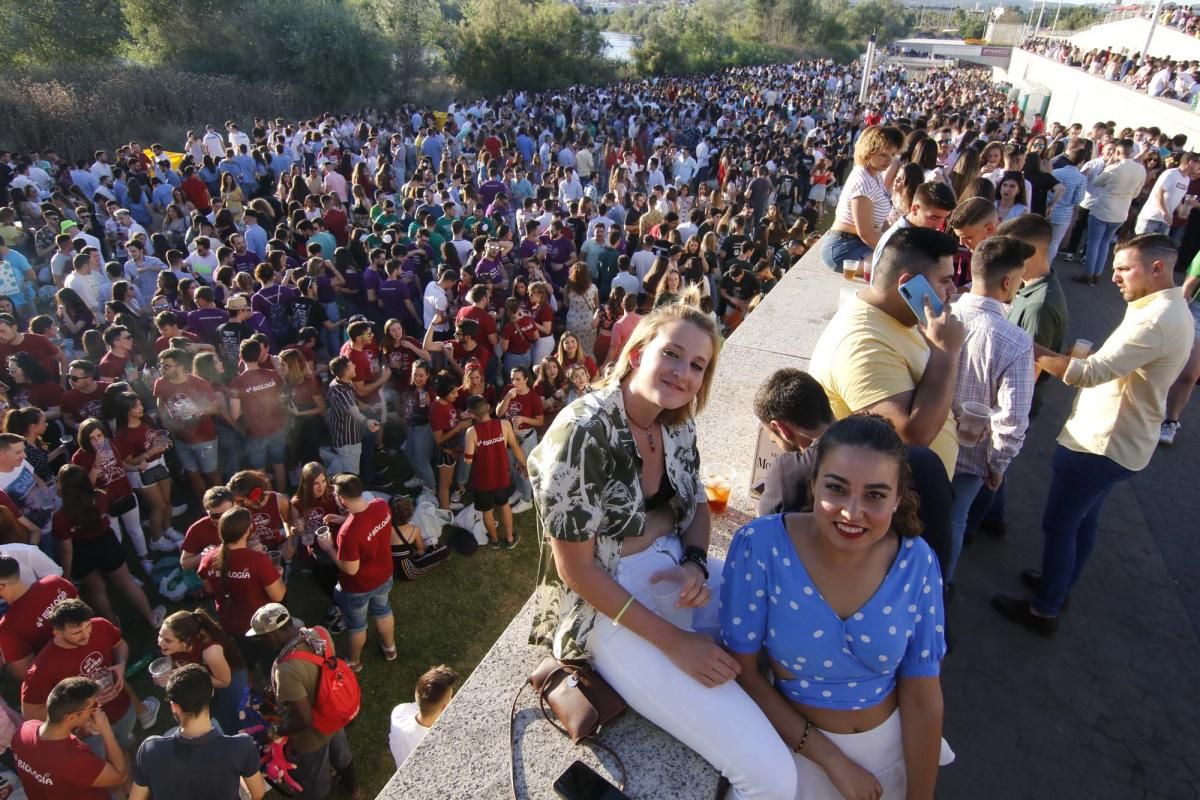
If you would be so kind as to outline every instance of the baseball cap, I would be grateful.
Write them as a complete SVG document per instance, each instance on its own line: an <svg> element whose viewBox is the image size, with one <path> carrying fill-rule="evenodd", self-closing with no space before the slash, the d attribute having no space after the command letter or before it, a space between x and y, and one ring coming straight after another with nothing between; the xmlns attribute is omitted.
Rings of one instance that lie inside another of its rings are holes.
<svg viewBox="0 0 1200 800"><path fill-rule="evenodd" d="M262 606L255 611L251 620L251 628L245 634L246 638L262 635L276 631L291 623L291 616L287 609L280 603L269 603Z"/></svg>
<svg viewBox="0 0 1200 800"><path fill-rule="evenodd" d="M68 219L63 221L60 225L60 233L65 233L73 228L78 228L78 223L73 220Z"/></svg>
<svg viewBox="0 0 1200 800"><path fill-rule="evenodd" d="M231 296L226 303L226 310L230 312L239 311L245 309L249 306L249 303L245 296L240 294Z"/></svg>

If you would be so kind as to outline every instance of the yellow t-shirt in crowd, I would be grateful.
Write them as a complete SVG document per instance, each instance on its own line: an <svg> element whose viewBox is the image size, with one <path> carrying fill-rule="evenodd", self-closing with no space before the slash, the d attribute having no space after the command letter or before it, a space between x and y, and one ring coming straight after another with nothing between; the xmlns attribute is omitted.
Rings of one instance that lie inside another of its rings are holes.
<svg viewBox="0 0 1200 800"><path fill-rule="evenodd" d="M826 391L835 417L840 419L896 395L915 390L923 375L929 358L928 344L917 328L903 325L892 316L855 296L840 307L822 334L811 357L810 372ZM953 477L958 448L955 422L951 412L930 447L942 461L948 476Z"/></svg>

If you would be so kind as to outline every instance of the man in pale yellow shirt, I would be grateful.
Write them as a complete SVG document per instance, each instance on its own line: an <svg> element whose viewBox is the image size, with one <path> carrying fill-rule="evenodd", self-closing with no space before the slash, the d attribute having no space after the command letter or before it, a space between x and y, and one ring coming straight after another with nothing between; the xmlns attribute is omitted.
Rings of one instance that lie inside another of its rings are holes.
<svg viewBox="0 0 1200 800"><path fill-rule="evenodd" d="M1048 636L1057 630L1057 619L1094 546L1101 508L1113 486L1146 468L1157 445L1167 392L1187 362L1194 338L1192 319L1181 290L1175 286L1173 273L1178 253L1174 243L1164 234L1142 234L1116 246L1112 278L1128 305L1123 321L1097 352L1083 359L1062 355L1035 345L1038 367L1080 389L1071 414L1061 431L1052 464L1052 478L1043 519L1044 544L1042 571L1023 571L1021 580L1036 593L1031 601L1004 595L993 597L993 605L1005 618Z"/></svg>
<svg viewBox="0 0 1200 800"><path fill-rule="evenodd" d="M823 332L813 352L809 372L825 389L836 419L860 412L872 412L888 418L904 441L915 449L929 448L936 457L935 466L912 476L924 510L939 514L940 524L926 523L925 537L945 568L952 557L949 520L952 492L949 483L958 454L955 420L952 411L959 357L965 337L965 326L950 314L947 300L955 290L952 259L958 245L952 237L932 229L912 227L897 231L887 242L876 265L873 283L845 301ZM899 292L899 286L922 274L946 306L939 316L925 309L929 325L922 326Z"/></svg>

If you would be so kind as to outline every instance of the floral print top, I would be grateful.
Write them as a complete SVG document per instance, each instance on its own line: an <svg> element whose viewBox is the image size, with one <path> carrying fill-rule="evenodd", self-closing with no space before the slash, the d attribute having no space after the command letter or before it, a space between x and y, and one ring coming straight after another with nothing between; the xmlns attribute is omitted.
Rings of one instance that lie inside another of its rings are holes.
<svg viewBox="0 0 1200 800"><path fill-rule="evenodd" d="M615 573L624 537L642 536L646 513L640 477L642 461L630 430L619 385L611 385L585 395L564 408L527 459L536 508L541 551L531 643L551 647L557 659L587 660L586 641L595 623L596 610L559 579L550 548L551 539L575 542L594 540L596 562L609 574ZM662 427L666 469L664 479L669 480L677 495L669 502L675 521L674 535L679 535L692 523L697 503L705 500L700 474L695 425L691 420L681 424Z"/></svg>

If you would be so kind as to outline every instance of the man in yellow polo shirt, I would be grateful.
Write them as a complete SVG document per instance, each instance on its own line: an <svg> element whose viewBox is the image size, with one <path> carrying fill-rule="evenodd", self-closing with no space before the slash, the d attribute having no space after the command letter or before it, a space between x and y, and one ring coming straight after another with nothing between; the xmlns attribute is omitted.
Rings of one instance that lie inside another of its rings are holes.
<svg viewBox="0 0 1200 800"><path fill-rule="evenodd" d="M952 494L950 485L958 450L955 422L951 406L955 391L959 355L965 339L964 324L950 315L948 306L936 317L926 308L930 325L922 327L900 294L899 286L922 274L945 304L954 290L952 259L958 248L954 239L936 230L916 227L898 230L886 244L875 267L873 283L843 303L821 335L811 358L810 373L824 387L836 419L867 410L887 418L913 449L930 448L939 466L913 472L913 483L922 500L923 509L936 510L944 524L926 524L925 537L945 568L950 558L949 517Z"/></svg>
<svg viewBox="0 0 1200 800"><path fill-rule="evenodd" d="M1007 619L1047 636L1057 631L1058 617L1093 548L1103 503L1114 486L1146 468L1157 446L1167 392L1187 362L1194 339L1193 321L1181 289L1175 286L1173 273L1179 251L1169 237L1162 234L1142 234L1117 245L1112 278L1128 305L1123 320L1098 351L1083 359L1065 356L1035 345L1038 367L1079 389L1072 411L1059 436L1052 464L1052 475L1043 522L1044 541L1042 571L1025 570L1020 579L1036 593L1031 601L1004 595L993 597L992 606Z"/></svg>

